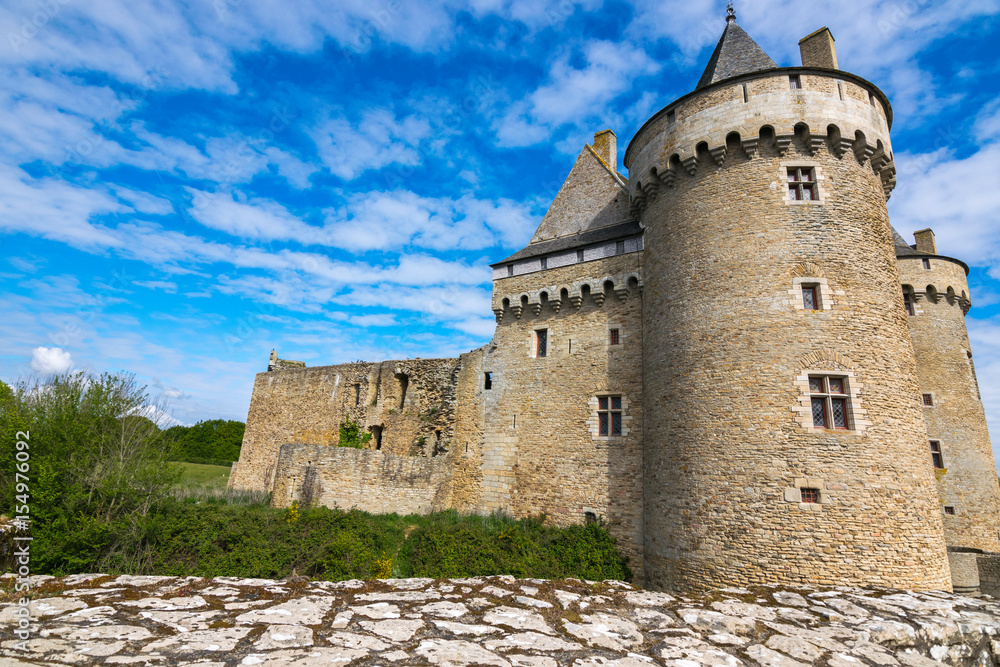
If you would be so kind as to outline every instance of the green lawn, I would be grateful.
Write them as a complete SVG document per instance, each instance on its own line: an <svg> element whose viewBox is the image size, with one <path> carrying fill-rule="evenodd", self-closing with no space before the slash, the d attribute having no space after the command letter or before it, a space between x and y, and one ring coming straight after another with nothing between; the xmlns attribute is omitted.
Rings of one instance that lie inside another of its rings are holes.
<svg viewBox="0 0 1000 667"><path fill-rule="evenodd" d="M177 486L187 488L197 487L204 488L225 488L228 482L231 468L227 466L219 466L180 462L175 462L184 470Z"/></svg>

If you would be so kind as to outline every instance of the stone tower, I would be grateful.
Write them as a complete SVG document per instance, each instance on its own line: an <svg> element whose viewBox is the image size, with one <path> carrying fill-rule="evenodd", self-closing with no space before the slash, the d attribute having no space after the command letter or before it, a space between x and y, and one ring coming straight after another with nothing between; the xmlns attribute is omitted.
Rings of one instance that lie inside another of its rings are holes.
<svg viewBox="0 0 1000 667"><path fill-rule="evenodd" d="M941 511L928 451L926 428L886 205L895 180L890 139L891 108L884 94L870 82L837 69L832 36L824 28L802 41L803 67L779 68L738 24L731 8L725 30L695 91L666 106L641 128L626 150L631 205L645 230L643 319L644 543L646 586L669 589L767 582L830 584L881 584L913 589L946 589L950 586Z"/></svg>
<svg viewBox="0 0 1000 667"><path fill-rule="evenodd" d="M931 459L936 472L946 540L948 547L1000 551L997 518L1000 514L1000 491L984 411L979 391L964 317L971 305L967 281L968 267L961 261L938 254L933 232L928 229L916 233L916 244L912 247L896 234L896 249L910 332L917 364L917 378L920 389Z"/></svg>

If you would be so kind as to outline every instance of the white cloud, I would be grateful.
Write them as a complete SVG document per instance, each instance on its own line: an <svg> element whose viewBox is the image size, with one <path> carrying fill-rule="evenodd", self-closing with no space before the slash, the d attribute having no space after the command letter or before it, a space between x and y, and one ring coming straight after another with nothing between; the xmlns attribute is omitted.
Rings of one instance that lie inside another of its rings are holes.
<svg viewBox="0 0 1000 667"><path fill-rule="evenodd" d="M30 364L31 368L38 373L43 375L60 374L67 372L72 369L74 365L70 353L56 347L49 348L49 347L40 346L32 349L32 358Z"/></svg>
<svg viewBox="0 0 1000 667"><path fill-rule="evenodd" d="M346 180L352 180L368 169L380 169L391 164L414 166L420 164L421 159L417 147L420 141L430 136L431 132L430 124L426 119L408 116L398 120L389 109L373 109L364 113L360 121L355 125L343 117L332 117L318 124L312 134L322 161L332 173Z"/></svg>
<svg viewBox="0 0 1000 667"><path fill-rule="evenodd" d="M175 282L167 281L133 281L132 284L150 289L161 289L166 292L171 293L176 293L177 289L177 285Z"/></svg>

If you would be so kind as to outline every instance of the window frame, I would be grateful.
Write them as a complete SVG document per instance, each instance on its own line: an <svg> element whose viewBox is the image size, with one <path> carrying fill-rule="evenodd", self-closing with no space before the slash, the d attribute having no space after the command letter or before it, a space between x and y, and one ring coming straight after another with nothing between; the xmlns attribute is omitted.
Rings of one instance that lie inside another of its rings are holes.
<svg viewBox="0 0 1000 667"><path fill-rule="evenodd" d="M820 285L817 283L801 283L800 286L802 295L803 309L806 310L823 310L821 300ZM811 293L812 303L812 307L808 306L806 302L806 295Z"/></svg>
<svg viewBox="0 0 1000 667"><path fill-rule="evenodd" d="M943 458L943 453L941 447L941 440L929 440L932 459L932 463L935 469L945 469Z"/></svg>
<svg viewBox="0 0 1000 667"><path fill-rule="evenodd" d="M820 202L817 172L815 166L785 166L786 183L788 187L788 198L791 201L804 202ZM805 198L802 193L808 191L810 194L809 198ZM807 178L803 177L806 174Z"/></svg>
<svg viewBox="0 0 1000 667"><path fill-rule="evenodd" d="M950 516L955 516L956 514L956 510L955 506L951 505L953 506L944 506L943 511L944 509L944 514Z"/></svg>
<svg viewBox="0 0 1000 667"><path fill-rule="evenodd" d="M619 394L603 394L597 396L598 403L597 412L598 425L597 432L598 437L611 438L622 437L624 426L624 413L625 413L623 396Z"/></svg>
<svg viewBox="0 0 1000 667"><path fill-rule="evenodd" d="M921 393L921 403L922 407L927 408L935 407L936 403L935 398L933 393Z"/></svg>
<svg viewBox="0 0 1000 667"><path fill-rule="evenodd" d="M903 293L904 307L905 311L909 317L915 316L914 296L912 292L908 290L904 290Z"/></svg>
<svg viewBox="0 0 1000 667"><path fill-rule="evenodd" d="M620 328L615 327L609 329L609 346L621 346L621 341Z"/></svg>
<svg viewBox="0 0 1000 667"><path fill-rule="evenodd" d="M815 487L803 487L799 489L800 493L800 502L810 504L820 504L821 490Z"/></svg>
<svg viewBox="0 0 1000 667"><path fill-rule="evenodd" d="M835 374L808 373L810 405L813 427L824 430L847 431L853 430L853 419L851 407L851 398L847 376ZM843 425L837 425L837 411L834 407L840 405ZM823 424L817 423L817 405L821 406ZM833 391L831 384L832 379L840 382L840 391ZM813 380L820 380L820 386L819 390L814 389Z"/></svg>
<svg viewBox="0 0 1000 667"><path fill-rule="evenodd" d="M543 328L534 330L534 342L533 349L535 358L546 358L548 355L548 328Z"/></svg>

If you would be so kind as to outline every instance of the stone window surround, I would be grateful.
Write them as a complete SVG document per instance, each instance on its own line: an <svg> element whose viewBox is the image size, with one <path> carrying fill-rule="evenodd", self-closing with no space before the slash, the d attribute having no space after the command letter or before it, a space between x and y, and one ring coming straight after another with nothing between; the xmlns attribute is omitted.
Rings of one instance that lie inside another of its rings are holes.
<svg viewBox="0 0 1000 667"><path fill-rule="evenodd" d="M528 356L535 359L545 359L551 356L551 351L554 349L552 331L551 326L545 325L543 326L537 326L531 329L527 342L528 348ZM537 356L537 331L547 331L546 346L546 355L542 357Z"/></svg>
<svg viewBox="0 0 1000 667"><path fill-rule="evenodd" d="M798 310L806 310L803 303L802 288L802 284L813 284L817 285L820 304L819 310L824 311L833 309L833 293L831 289L827 278L815 277L794 277L792 281L792 289L787 293L791 296L794 307Z"/></svg>
<svg viewBox="0 0 1000 667"><path fill-rule="evenodd" d="M630 404L625 393L607 390L597 392L587 400L590 411L590 418L585 422L594 442L617 443L622 442L631 432L630 424L634 417L629 414ZM622 432L620 436L599 436L598 397L622 396Z"/></svg>
<svg viewBox="0 0 1000 667"><path fill-rule="evenodd" d="M807 159L779 160L779 170L776 182L784 189L782 196L784 205L795 206L809 206L824 205L828 196L825 185L826 179L821 166L817 161ZM818 198L814 200L794 200L790 198L788 189L787 172L791 168L810 168L814 170Z"/></svg>
<svg viewBox="0 0 1000 667"><path fill-rule="evenodd" d="M938 406L938 401L935 392L931 391L920 391L920 403L922 408L926 409L930 409L934 408ZM924 396L931 396L931 404L929 405L924 403Z"/></svg>
<svg viewBox="0 0 1000 667"><path fill-rule="evenodd" d="M825 434L848 434L857 435L863 433L871 423L867 418L867 411L862 407L861 390L863 386L853 371L833 368L809 368L803 370L797 375L793 384L798 393L798 400L792 411L796 414L795 419L799 426L810 433ZM809 384L809 375L820 375L846 377L850 428L844 429L836 429L813 426L811 398L813 397Z"/></svg>
<svg viewBox="0 0 1000 667"><path fill-rule="evenodd" d="M808 511L822 511L823 505L827 505L833 503L828 493L828 488L824 480L819 478L795 477L791 486L784 489L784 502L797 505L800 509ZM801 501L801 488L813 488L819 490L819 503L805 503Z"/></svg>
<svg viewBox="0 0 1000 667"><path fill-rule="evenodd" d="M605 346L608 350L621 349L623 348L628 337L625 327L621 324L614 322L608 322L606 329ZM610 333L612 329L617 329L619 333L619 341L617 345L612 345Z"/></svg>

